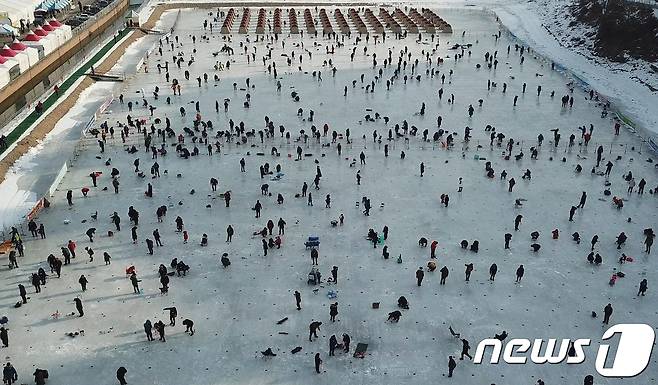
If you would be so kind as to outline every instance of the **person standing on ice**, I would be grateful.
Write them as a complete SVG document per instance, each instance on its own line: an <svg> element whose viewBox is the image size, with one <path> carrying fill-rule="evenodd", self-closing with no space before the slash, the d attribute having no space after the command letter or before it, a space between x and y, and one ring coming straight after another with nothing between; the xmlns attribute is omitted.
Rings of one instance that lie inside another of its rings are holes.
<svg viewBox="0 0 658 385"><path fill-rule="evenodd" d="M645 253L650 254L651 249L655 236L656 236L652 228L649 228L644 230L645 238L644 242L645 248Z"/></svg>
<svg viewBox="0 0 658 385"><path fill-rule="evenodd" d="M335 355L334 353L335 349L338 344L337 339L335 335L333 335L330 337L329 344L329 356L333 356Z"/></svg>
<svg viewBox="0 0 658 385"><path fill-rule="evenodd" d="M330 319L333 323L334 322L336 321L336 317L338 313L338 302L336 302L330 305Z"/></svg>
<svg viewBox="0 0 658 385"><path fill-rule="evenodd" d="M575 206L571 206L570 212L569 215L569 222L571 222L573 221L573 217L577 210L577 207Z"/></svg>
<svg viewBox="0 0 658 385"><path fill-rule="evenodd" d="M472 356L469 354L470 346L469 341L465 339L461 339L462 344L462 348L460 360L463 360L465 355L466 356L472 360Z"/></svg>
<svg viewBox="0 0 658 385"><path fill-rule="evenodd" d="M434 240L433 240L431 244L431 253L430 257L433 259L437 258L436 257L436 250L438 246L438 241Z"/></svg>
<svg viewBox="0 0 658 385"><path fill-rule="evenodd" d="M605 306L604 311L604 318L602 322L603 324L608 325L609 323L610 318L613 312L613 309L610 303L609 303Z"/></svg>
<svg viewBox="0 0 658 385"><path fill-rule="evenodd" d="M135 295L140 293L139 284L140 280L138 280L136 273L134 270L130 277L130 280L134 290Z"/></svg>
<svg viewBox="0 0 658 385"><path fill-rule="evenodd" d="M319 253L317 249L312 247L311 252L312 265L318 265L318 261Z"/></svg>
<svg viewBox="0 0 658 385"><path fill-rule="evenodd" d="M150 320L147 319L144 324L144 330L148 341L154 341L154 339L152 333L152 329L153 327Z"/></svg>
<svg viewBox="0 0 658 385"><path fill-rule="evenodd" d="M586 192L584 191L583 190L580 200L580 204L579 202L578 208L584 208L586 202L587 196Z"/></svg>
<svg viewBox="0 0 658 385"><path fill-rule="evenodd" d="M320 353L316 353L314 359L315 369L317 374L321 373L320 371L321 363L322 365L322 360L320 357Z"/></svg>
<svg viewBox="0 0 658 385"><path fill-rule="evenodd" d="M599 167L600 163L602 159L602 155L604 150L602 145L600 145L597 149L597 160L596 167ZM583 129L583 133L585 129L585 127L584 126Z"/></svg>
<svg viewBox="0 0 658 385"><path fill-rule="evenodd" d="M116 371L116 376L118 380L120 385L127 385L127 383L125 377L127 370L126 368L122 366L123 367L118 368L117 373Z"/></svg>
<svg viewBox="0 0 658 385"><path fill-rule="evenodd" d="M295 299L296 303L296 306L297 310L301 310L301 293L300 295L299 291L295 291L294 294Z"/></svg>
<svg viewBox="0 0 658 385"><path fill-rule="evenodd" d="M497 273L498 268L496 264L494 262L490 267L489 271L490 275L489 281L493 281L495 280L495 276Z"/></svg>
<svg viewBox="0 0 658 385"><path fill-rule="evenodd" d="M160 319L154 326L159 335L159 340L163 342L166 342L165 333L165 325Z"/></svg>
<svg viewBox="0 0 658 385"><path fill-rule="evenodd" d="M175 231L180 232L184 231L183 230L183 224L184 226L183 219L179 216L177 216L177 217L175 220L177 230Z"/></svg>
<svg viewBox="0 0 658 385"><path fill-rule="evenodd" d="M510 248L509 245L512 238L512 234L510 233L506 233L504 236L505 243L504 245L504 249L508 249ZM518 231L518 228L517 229Z"/></svg>
<svg viewBox="0 0 658 385"><path fill-rule="evenodd" d="M87 278L83 275L81 275L78 282L81 286L81 288L83 292L86 291L86 287L88 283L88 282Z"/></svg>
<svg viewBox="0 0 658 385"><path fill-rule="evenodd" d="M453 357L454 356L449 356L448 369L448 377L452 377L454 369L456 368L456 362Z"/></svg>
<svg viewBox="0 0 658 385"><path fill-rule="evenodd" d="M440 270L441 275L440 280L440 285L445 285L446 278L447 278L449 274L449 268L448 270L447 266L443 266Z"/></svg>
<svg viewBox="0 0 658 385"><path fill-rule="evenodd" d="M21 298L22 302L22 304L26 304L27 302L27 293L24 285L20 284L18 285L19 289L19 294Z"/></svg>
<svg viewBox="0 0 658 385"><path fill-rule="evenodd" d="M278 235L284 235L285 233L285 228L286 222L280 217L277 223L278 229Z"/></svg>
<svg viewBox="0 0 658 385"><path fill-rule="evenodd" d="M12 385L13 383L17 381L18 377L16 370L11 364L12 363L7 362L7 363L3 369L3 382L8 385Z"/></svg>
<svg viewBox="0 0 658 385"><path fill-rule="evenodd" d="M0 327L0 341L2 342L2 346L5 348L8 347L8 334L7 329L4 328L4 326L2 327Z"/></svg>
<svg viewBox="0 0 658 385"><path fill-rule="evenodd" d="M648 288L648 283L647 279L643 279L640 283L639 285L639 289L637 295L638 296L645 296L645 294Z"/></svg>
<svg viewBox="0 0 658 385"><path fill-rule="evenodd" d="M609 177L610 175L610 173L613 167L613 163L610 161L609 160L606 164L606 170L604 175L606 176L604 177Z"/></svg>
<svg viewBox="0 0 658 385"><path fill-rule="evenodd" d="M79 317L83 317L84 316L83 305L81 299L76 297L77 298L74 298L75 305L79 315Z"/></svg>
<svg viewBox="0 0 658 385"><path fill-rule="evenodd" d="M420 177L423 177L425 169L425 166L423 162L421 162L420 165Z"/></svg>
<svg viewBox="0 0 658 385"><path fill-rule="evenodd" d="M68 190L66 196L67 201L69 206L71 206L73 205L72 198L72 190Z"/></svg>
<svg viewBox="0 0 658 385"><path fill-rule="evenodd" d="M424 272L422 267L418 267L420 268L416 271L417 285L419 287L421 286L424 276Z"/></svg>
<svg viewBox="0 0 658 385"><path fill-rule="evenodd" d="M168 307L163 309L164 310L168 310L169 312L170 326L175 326L175 322L177 315L177 311L176 307Z"/></svg>
<svg viewBox="0 0 658 385"><path fill-rule="evenodd" d="M516 281L514 282L518 283L520 282L524 274L524 267L525 266L521 265L517 268L516 273Z"/></svg>
<svg viewBox="0 0 658 385"><path fill-rule="evenodd" d="M470 279L470 276L473 270L474 270L474 266L473 263L468 263L470 264L465 264L466 269L465 270L465 281L467 281L467 283Z"/></svg>
<svg viewBox="0 0 658 385"><path fill-rule="evenodd" d="M255 217L258 218L260 217L260 213L262 208L262 205L258 199L253 209L256 213Z"/></svg>
<svg viewBox="0 0 658 385"><path fill-rule="evenodd" d="M594 235L591 241L591 251L593 251L596 243L597 243L599 238L598 235Z"/></svg>

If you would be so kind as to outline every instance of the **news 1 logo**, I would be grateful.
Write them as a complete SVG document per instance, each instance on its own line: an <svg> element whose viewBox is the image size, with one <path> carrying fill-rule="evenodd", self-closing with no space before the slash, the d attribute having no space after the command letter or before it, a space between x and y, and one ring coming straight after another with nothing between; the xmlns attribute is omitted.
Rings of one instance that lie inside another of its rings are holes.
<svg viewBox="0 0 658 385"><path fill-rule="evenodd" d="M655 339L655 331L649 324L618 324L607 329L601 338L602 341L611 340L615 335L619 334L615 357L609 358L610 344L601 343L597 353L595 364L596 371L603 377L633 377L638 375L646 369L650 361ZM481 365L487 347L493 348L489 364L499 364L501 357L506 364L527 364L527 352L530 351L530 361L535 364L560 364L566 360L567 364L582 364L586 359L585 348L591 344L591 339L562 339L557 350L558 340L554 339L543 340L513 339L506 343L503 351L503 342L497 339L484 339L478 345L473 362ZM572 354L567 353L572 345ZM606 367L606 362L612 362L610 366Z"/></svg>

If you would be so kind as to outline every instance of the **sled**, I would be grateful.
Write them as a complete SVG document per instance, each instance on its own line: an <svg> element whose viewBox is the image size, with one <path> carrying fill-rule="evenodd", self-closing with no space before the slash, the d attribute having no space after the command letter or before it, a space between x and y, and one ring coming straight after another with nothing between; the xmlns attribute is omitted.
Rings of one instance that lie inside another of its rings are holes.
<svg viewBox="0 0 658 385"><path fill-rule="evenodd" d="M320 237L314 236L309 236L307 241L303 244L305 244L305 248L311 248L318 247L320 243L319 238Z"/></svg>
<svg viewBox="0 0 658 385"><path fill-rule="evenodd" d="M356 347L355 351L353 355L354 358L364 358L367 351L368 345L369 344L359 343L358 343Z"/></svg>

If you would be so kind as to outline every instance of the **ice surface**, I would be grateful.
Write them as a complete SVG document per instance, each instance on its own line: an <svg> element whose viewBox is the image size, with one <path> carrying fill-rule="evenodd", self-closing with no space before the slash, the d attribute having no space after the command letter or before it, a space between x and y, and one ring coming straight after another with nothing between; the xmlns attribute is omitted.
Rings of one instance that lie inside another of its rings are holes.
<svg viewBox="0 0 658 385"><path fill-rule="evenodd" d="M559 98L568 92L567 80L528 53L523 64L504 36L496 42L494 19L475 10L438 10L455 29L454 35L441 35L437 56L446 58L439 70L447 79L426 76L421 51L434 48L426 34L418 45L415 36L368 45L368 56L363 53L364 42L358 43L354 62L349 62L354 36L332 55L324 55L327 38L286 38L285 51L278 43L273 53L282 85L281 93L261 62L266 43L246 43L257 48L256 62L248 64L238 45L246 38L234 34L231 70L218 71L220 82L213 82L214 62L229 60L225 54L211 55L223 45L219 34L210 35L210 43L192 43L190 35L202 36L201 22L208 11L183 10L175 33L183 42L174 52L197 50L189 82L170 62L171 76L182 81L182 96L172 96L156 66L159 60L171 60L172 53L164 46L164 58L151 54L147 68L124 83L125 100L141 105L141 89L156 107L155 117L169 117L176 133L193 124L195 101L199 101L203 120L212 120L216 129L228 129L229 118L257 131L264 127L264 115L273 120L277 135L261 144L257 136L246 145L223 144L221 154L207 156L205 145L199 145L200 155L184 161L168 145L169 155L158 158L162 177L141 179L132 172L132 161L138 157L147 176L152 162L140 136L132 131L127 143L141 146L138 155L125 152L117 131L101 155L94 138L86 139L86 147L64 179L50 207L37 220L45 224L47 239L37 241L26 235L26 257L19 260L20 268L4 272L1 302L9 319L10 347L2 351L26 384L35 367L50 370L49 384L115 383L115 369L125 365L129 384L280 384L337 383L423 384L446 381L448 355L458 356L462 345L447 332L450 325L472 343L471 355L479 341L506 330L512 338L592 338L587 361L581 365L477 365L459 360L453 381L469 384L535 383L540 377L548 384L580 384L585 374L594 373L594 357L604 328L589 312L600 313L609 301L614 305L613 323L656 323L655 258L643 253L642 229L658 224L656 196L647 194L657 183L651 154L628 131L615 138L611 119L580 89L574 90L574 108L561 108ZM376 51L379 68L390 47L394 61L406 45L417 58L422 81L398 79L387 93L385 82L394 72L388 67L373 94L363 89L375 76L371 54ZM27 278L41 266L49 272L45 259L71 239L78 241L77 258L36 295ZM343 155L339 157L333 144L323 148L311 139L303 147L311 156L295 162L296 138L314 124L321 129L324 124L341 133L350 128L353 144L342 139ZM416 136L387 142L388 130L406 119L410 125L435 133L437 115L443 116L442 128L457 133L452 151ZM307 286L310 258L303 243L310 234L321 237L319 267L325 281L332 266L338 266L338 285ZM426 273L422 288L416 286L415 271L429 261L429 249L417 246L420 236L439 241L437 265L451 269L446 286L438 286L438 272ZM604 145L604 158L615 163L610 179L612 194L628 199L620 212L603 193L605 178L590 174L598 144ZM288 224L281 249L262 255L261 240L250 235L281 216ZM327 356L329 336L346 334L370 346L364 360L347 355ZM167 328L167 342L147 342L141 327L145 319L167 321L166 306L178 307L178 326ZM160 296L157 268L177 257L192 267L187 277L171 277L169 296ZM504 147L489 147L487 123L519 142L512 154L525 153L523 160L503 160ZM111 125L130 116L151 121L147 108L129 109L115 101L105 117ZM389 260L364 239L369 227L379 232L387 224ZM623 175L629 171L648 182L645 195L627 194ZM603 265L591 266L585 260L592 235L599 234ZM126 211L131 204L140 212L139 244L132 244ZM411 304L397 325L383 322L402 294ZM636 260L620 266L614 239L623 230L630 237L622 251ZM282 180L260 179L257 168L265 163L282 166ZM158 227L165 243L149 257L144 241ZM143 292L135 296L123 270L135 264ZM624 384L646 384L656 382L655 356L646 372ZM288 67L281 53L301 53L300 42L314 54ZM79 189L90 184L89 172L103 171L98 187L84 200ZM330 323L328 290L338 291L339 321ZM581 148L579 125L595 125L589 148ZM588 191L587 205L568 223L569 206L577 204L582 191ZM451 45L472 43L471 54L455 62ZM18 282L28 286L30 302L17 310ZM121 170L119 195L114 194L108 177L112 166ZM496 71L484 67L484 53L498 51L499 64ZM308 343L308 323L322 320L320 338ZM355 205L364 195L372 199L373 210L367 218ZM497 176L504 169L518 182L512 194ZM70 317L75 296L83 298L85 318ZM180 214L191 239L185 245L173 222ZM541 132L546 138L537 160L530 160L530 150ZM475 154L492 162L497 177L489 180ZM113 211L122 216L122 230L108 238ZM294 197L306 180L315 205ZM478 254L458 248L462 239L481 242ZM530 232L540 231L541 252L530 252ZM190 338L179 324L187 317L195 321L196 334ZM563 137L558 148L552 150L550 129L558 127ZM316 376L313 366L314 352L321 352L324 373ZM251 80L251 108L243 108L246 76ZM649 279L648 296L635 298L640 279ZM163 223L158 223L154 212L159 205L171 205ZM627 273L613 288L607 283L616 268ZM515 269L523 263L526 274L521 284L514 284ZM499 269L495 283L488 282L488 267L494 261ZM464 126L473 128L471 142L462 152ZM391 122L365 122L365 114L388 116ZM258 198L263 204L262 218L256 219L251 209ZM503 233L514 233L511 250L503 250ZM312 186L317 164L323 173L318 192ZM463 265L476 264L470 281L464 282ZM219 192L232 191L231 208L225 208ZM237 230L232 243L224 243L228 223ZM292 133L290 144L278 135L279 124ZM293 291L302 292L302 311L295 310ZM83 233L91 226L99 229L92 244ZM266 360L259 353L270 346L279 356ZM223 270L218 258L228 252L232 265ZM207 71L210 81L198 88L195 78ZM82 273L90 281L84 294L77 282ZM520 231L512 231L516 214L524 215ZM438 196L445 193L451 197L449 207L441 207ZM338 70L334 78L323 60L332 59ZM260 184L268 183L273 197L260 195ZM87 263L85 246L95 249L95 261ZM596 384L617 384L621 380L596 377ZM217 194L210 191L209 178L220 179ZM66 190L74 191L74 206L66 206ZM569 236L578 230L584 242L577 246ZM106 267L101 259L105 250L112 255L112 264ZM143 196L148 182L154 185L154 198ZM346 218L344 226L330 227L342 212ZM84 329L86 335L72 339L64 334ZM198 246L203 232L209 235L209 247ZM150 93L157 84L162 92L156 102ZM532 170L532 181L520 179L526 168ZM575 147L566 146L570 133L577 135ZM373 143L372 130L383 136L381 144ZM231 100L228 114L221 108L224 97ZM366 165L358 166L359 152L367 154ZM269 156L272 145L281 150L281 157ZM239 160L245 157L247 173L240 173ZM528 199L520 209L513 206L516 198ZM550 231L559 228L561 238L552 241ZM302 99L296 104L289 95L296 90ZM419 163L426 164L425 177L419 177ZM458 177L463 177L463 193L457 193ZM325 208L324 195L331 194L331 208ZM285 197L284 205L276 205L277 192ZM182 104L188 112L183 119L177 111ZM311 108L315 113L314 122L305 121ZM475 107L474 117L467 117L469 103ZM356 186L356 171L361 169L362 183ZM310 74L322 70L322 83ZM582 174L574 174L576 163L584 167ZM304 349L295 355L289 353L296 345ZM381 302L380 310L371 309L371 302ZM426 115L416 114L425 101ZM487 91L489 78L498 86ZM98 222L89 217L98 210ZM382 150L389 143L389 158ZM455 105L446 101L454 93ZM443 100L436 96L443 86Z"/></svg>

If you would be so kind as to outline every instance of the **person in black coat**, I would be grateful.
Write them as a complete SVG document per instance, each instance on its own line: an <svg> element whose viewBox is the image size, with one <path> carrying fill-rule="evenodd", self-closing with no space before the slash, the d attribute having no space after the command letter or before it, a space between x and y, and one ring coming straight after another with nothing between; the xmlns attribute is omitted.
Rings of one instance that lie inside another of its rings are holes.
<svg viewBox="0 0 658 385"><path fill-rule="evenodd" d="M294 293L297 309L297 310L301 310L301 294L297 291L294 292Z"/></svg>
<svg viewBox="0 0 658 385"><path fill-rule="evenodd" d="M348 334L343 334L342 338L343 344L343 348L345 353L348 353L350 349L350 347L349 349L351 339L350 338Z"/></svg>
<svg viewBox="0 0 658 385"><path fill-rule="evenodd" d="M320 374L320 367L322 363L322 361L320 357L320 353L316 353L314 359L316 373Z"/></svg>
<svg viewBox="0 0 658 385"><path fill-rule="evenodd" d="M165 342L166 342L165 333L165 325L160 319L154 326L159 335L159 340Z"/></svg>
<svg viewBox="0 0 658 385"><path fill-rule="evenodd" d="M26 290L24 285L20 284L18 285L19 289L19 293L22 300L22 303L25 304L27 303Z"/></svg>
<svg viewBox="0 0 658 385"><path fill-rule="evenodd" d="M121 385L126 385L127 383L125 377L127 370L126 368L122 366L122 367L119 368L116 373L116 376L120 384Z"/></svg>
<svg viewBox="0 0 658 385"><path fill-rule="evenodd" d="M420 287L422 283L422 281L424 277L424 272L421 266L420 268L416 271L417 285L418 286Z"/></svg>
<svg viewBox="0 0 658 385"><path fill-rule="evenodd" d="M41 369L37 368L34 373L33 375L34 375L36 385L45 385L45 381L48 377L48 371L46 370Z"/></svg>
<svg viewBox="0 0 658 385"><path fill-rule="evenodd" d="M329 356L333 356L335 355L334 353L335 349L338 344L337 339L335 335L333 335L330 337L329 344Z"/></svg>
<svg viewBox="0 0 658 385"><path fill-rule="evenodd" d="M452 377L453 372L456 367L456 362L453 357L454 356L449 356L449 360L448 367L449 372L448 377Z"/></svg>
<svg viewBox="0 0 658 385"><path fill-rule="evenodd" d="M190 334L190 336L194 335L194 323L193 321L189 319L185 319L182 323L185 327L186 325L186 333L189 332Z"/></svg>
<svg viewBox="0 0 658 385"><path fill-rule="evenodd" d="M154 339L152 333L152 329L153 327L150 320L147 319L144 324L144 330L148 341L154 341Z"/></svg>
<svg viewBox="0 0 658 385"><path fill-rule="evenodd" d="M83 292L86 291L86 288L88 281L84 275L81 275L79 279L79 283Z"/></svg>
<svg viewBox="0 0 658 385"><path fill-rule="evenodd" d="M35 288L35 292L38 293L42 292L41 291L40 284L40 280L38 276L38 275L33 273L32 276L31 280L32 284Z"/></svg>
<svg viewBox="0 0 658 385"><path fill-rule="evenodd" d="M3 382L8 385L10 385L17 381L18 378L17 373L14 367L8 362L3 369Z"/></svg>
<svg viewBox="0 0 658 385"><path fill-rule="evenodd" d="M3 347L8 347L8 334L7 330L3 327L0 327L0 340L2 343Z"/></svg>
<svg viewBox="0 0 658 385"><path fill-rule="evenodd" d="M175 322L177 315L177 311L176 307L170 307L162 309L164 310L168 310L169 312L170 324L171 326L175 326Z"/></svg>
<svg viewBox="0 0 658 385"><path fill-rule="evenodd" d="M75 298L74 300L76 307L77 310L79 314L79 317L83 317L84 315L83 306L82 302L80 298Z"/></svg>

